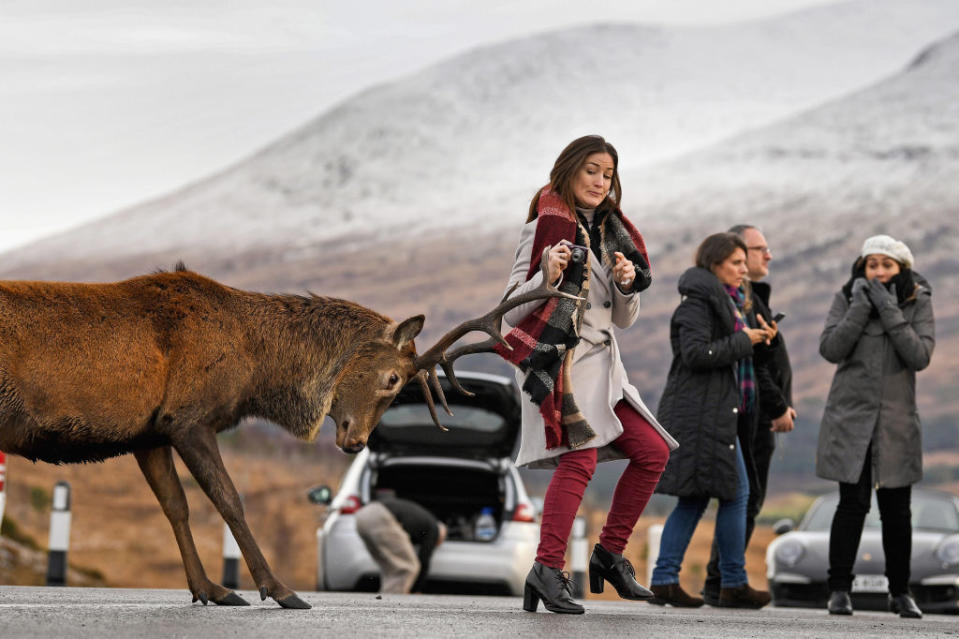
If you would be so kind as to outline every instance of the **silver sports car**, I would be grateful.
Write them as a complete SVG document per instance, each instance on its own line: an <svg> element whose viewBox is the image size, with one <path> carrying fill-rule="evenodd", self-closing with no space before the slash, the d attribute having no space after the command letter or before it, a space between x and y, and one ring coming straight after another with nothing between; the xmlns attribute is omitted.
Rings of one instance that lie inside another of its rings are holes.
<svg viewBox="0 0 959 639"><path fill-rule="evenodd" d="M911 506L913 533L910 589L919 607L925 612L959 612L959 499L950 494L924 489L913 489ZM767 575L774 606L825 607L829 594L827 587L828 555L830 528L838 501L838 493L818 498L811 506L797 528L792 531L793 521L783 520L775 525L780 536L769 545L766 556ZM885 562L881 539L881 527L878 508L873 495L873 503L867 516L855 566L851 597L855 609L886 609L887 580L884 574Z"/></svg>

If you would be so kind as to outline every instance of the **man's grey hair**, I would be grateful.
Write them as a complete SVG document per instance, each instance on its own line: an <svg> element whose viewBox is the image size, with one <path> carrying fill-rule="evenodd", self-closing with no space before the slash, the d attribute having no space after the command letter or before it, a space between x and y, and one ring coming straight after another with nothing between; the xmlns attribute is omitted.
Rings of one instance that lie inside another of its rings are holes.
<svg viewBox="0 0 959 639"><path fill-rule="evenodd" d="M738 224L729 228L727 232L736 234L741 237L744 235L745 231L750 229L754 229L758 230L758 227L750 224Z"/></svg>

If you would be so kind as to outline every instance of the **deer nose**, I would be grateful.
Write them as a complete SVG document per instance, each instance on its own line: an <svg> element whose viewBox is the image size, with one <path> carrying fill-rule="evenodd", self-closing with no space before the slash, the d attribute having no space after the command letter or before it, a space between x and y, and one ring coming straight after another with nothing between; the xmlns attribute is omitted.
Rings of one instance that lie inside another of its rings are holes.
<svg viewBox="0 0 959 639"><path fill-rule="evenodd" d="M344 445L342 449L345 452L353 454L361 452L366 446L365 442L355 442Z"/></svg>

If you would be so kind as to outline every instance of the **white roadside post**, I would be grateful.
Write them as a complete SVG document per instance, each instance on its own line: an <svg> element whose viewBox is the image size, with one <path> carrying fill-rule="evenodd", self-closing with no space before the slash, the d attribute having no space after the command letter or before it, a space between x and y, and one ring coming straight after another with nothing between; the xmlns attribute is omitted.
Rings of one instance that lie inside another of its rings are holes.
<svg viewBox="0 0 959 639"><path fill-rule="evenodd" d="M239 561L241 554L239 547L228 525L224 523L223 544L223 568L222 585L227 588L234 589L238 589L239 569Z"/></svg>
<svg viewBox="0 0 959 639"><path fill-rule="evenodd" d="M316 586L316 591L321 591L326 590L325 581L324 545L325 531L322 522L318 527L316 533L317 555Z"/></svg>
<svg viewBox="0 0 959 639"><path fill-rule="evenodd" d="M49 542L48 568L46 578L46 586L66 586L67 556L69 541L71 517L70 508L70 485L65 481L58 481L54 488L50 527Z"/></svg>
<svg viewBox="0 0 959 639"><path fill-rule="evenodd" d="M571 546L571 558L572 578L574 586L574 596L578 598L584 598L586 591L587 549L588 542L586 536L586 522L584 517L579 516L574 519Z"/></svg>
<svg viewBox="0 0 959 639"><path fill-rule="evenodd" d="M655 524L648 527L648 540L647 544L648 548L647 561L647 584L651 584L653 571L660 551L660 544L663 528L663 524Z"/></svg>

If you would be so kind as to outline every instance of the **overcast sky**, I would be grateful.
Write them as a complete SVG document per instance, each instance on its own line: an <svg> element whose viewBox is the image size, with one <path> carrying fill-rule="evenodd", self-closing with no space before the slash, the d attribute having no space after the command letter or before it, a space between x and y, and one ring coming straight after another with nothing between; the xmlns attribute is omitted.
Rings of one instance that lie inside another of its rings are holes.
<svg viewBox="0 0 959 639"><path fill-rule="evenodd" d="M346 0L200 0L0 0L0 250L83 222L164 193L226 167L365 87L392 79L474 46L572 25L601 22L632 22L703 25L760 18L837 0L611 0L603 3L499 0Z"/></svg>

